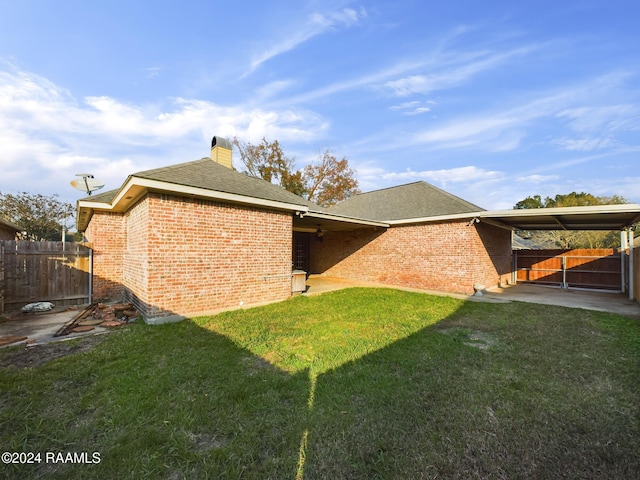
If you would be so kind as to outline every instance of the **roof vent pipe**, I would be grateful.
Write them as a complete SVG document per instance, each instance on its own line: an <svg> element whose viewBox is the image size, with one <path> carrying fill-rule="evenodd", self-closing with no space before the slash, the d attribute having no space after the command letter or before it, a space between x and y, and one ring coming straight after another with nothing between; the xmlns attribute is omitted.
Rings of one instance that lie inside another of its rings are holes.
<svg viewBox="0 0 640 480"><path fill-rule="evenodd" d="M228 140L222 137L214 136L211 143L211 159L215 162L220 164L228 168L233 169L232 162L232 143Z"/></svg>

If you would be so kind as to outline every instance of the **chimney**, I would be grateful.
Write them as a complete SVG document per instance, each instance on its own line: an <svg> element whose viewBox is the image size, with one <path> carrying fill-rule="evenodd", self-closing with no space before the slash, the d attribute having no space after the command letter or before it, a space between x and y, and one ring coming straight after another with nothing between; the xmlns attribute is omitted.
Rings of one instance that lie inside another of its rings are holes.
<svg viewBox="0 0 640 480"><path fill-rule="evenodd" d="M214 136L212 140L211 147L211 159L215 162L220 164L228 168L233 169L232 162L232 143L228 140L224 138L220 137Z"/></svg>

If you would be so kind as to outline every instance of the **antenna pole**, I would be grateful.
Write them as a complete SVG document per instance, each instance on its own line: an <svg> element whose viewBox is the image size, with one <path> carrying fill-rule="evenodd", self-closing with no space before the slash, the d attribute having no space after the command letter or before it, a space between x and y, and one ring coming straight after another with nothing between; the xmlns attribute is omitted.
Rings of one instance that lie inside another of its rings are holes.
<svg viewBox="0 0 640 480"><path fill-rule="evenodd" d="M86 188L88 195L91 196L91 191L89 187L87 179L89 177L85 176L83 178Z"/></svg>

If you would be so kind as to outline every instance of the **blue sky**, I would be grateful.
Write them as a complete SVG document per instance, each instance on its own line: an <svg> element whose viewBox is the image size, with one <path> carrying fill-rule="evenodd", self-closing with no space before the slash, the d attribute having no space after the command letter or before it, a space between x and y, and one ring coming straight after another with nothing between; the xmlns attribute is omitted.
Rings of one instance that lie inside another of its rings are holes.
<svg viewBox="0 0 640 480"><path fill-rule="evenodd" d="M83 195L69 186L76 173L90 172L106 183L105 189L118 188L130 173L209 156L210 137L217 135L253 143L277 140L299 168L318 159L325 149L349 160L363 191L424 180L487 209L507 209L529 195L553 196L578 190L600 195L619 195L640 204L640 4L636 1L443 1L409 0L379 1L168 1L0 0L0 192L57 194L70 203Z"/></svg>

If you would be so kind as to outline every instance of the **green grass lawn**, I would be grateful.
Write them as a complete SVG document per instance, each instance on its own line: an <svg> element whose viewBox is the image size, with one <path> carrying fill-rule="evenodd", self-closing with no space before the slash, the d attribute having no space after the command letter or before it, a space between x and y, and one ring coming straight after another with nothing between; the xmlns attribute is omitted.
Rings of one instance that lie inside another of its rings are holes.
<svg viewBox="0 0 640 480"><path fill-rule="evenodd" d="M41 364L37 359L63 347L51 344L26 353L23 346L0 350L0 440L3 452L41 452L40 463L0 466L0 478L132 478L361 479L384 478L536 479L579 478L638 479L640 471L640 326L639 320L593 311L512 302L505 304L481 303L395 290L354 288L311 297L299 296L281 303L161 326L134 324L112 334L65 342L66 356ZM78 453L86 463L54 462L45 453ZM27 353L34 359L33 367L10 366Z"/></svg>

